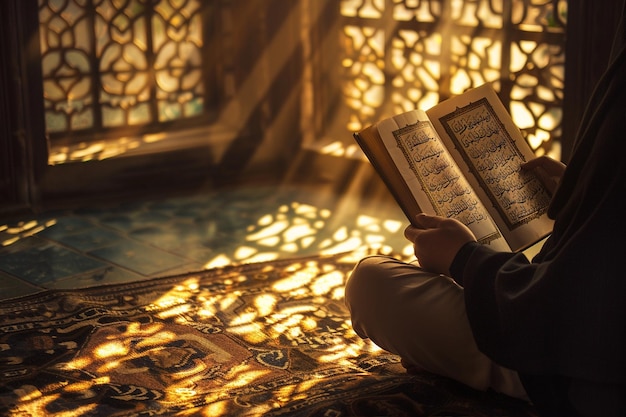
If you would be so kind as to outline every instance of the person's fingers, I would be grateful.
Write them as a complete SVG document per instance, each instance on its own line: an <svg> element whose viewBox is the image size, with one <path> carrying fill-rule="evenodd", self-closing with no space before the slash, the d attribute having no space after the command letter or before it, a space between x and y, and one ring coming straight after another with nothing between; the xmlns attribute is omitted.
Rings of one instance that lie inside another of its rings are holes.
<svg viewBox="0 0 626 417"><path fill-rule="evenodd" d="M547 190L550 194L554 194L555 191L558 186L559 180L560 178L554 176L547 173L543 167L538 167L535 171L536 175Z"/></svg>
<svg viewBox="0 0 626 417"><path fill-rule="evenodd" d="M422 231L423 230L419 229L414 226L411 225L406 228L405 229L404 234L405 238L412 242L414 242L416 238Z"/></svg>
<svg viewBox="0 0 626 417"><path fill-rule="evenodd" d="M565 170L566 165L559 161L553 159L546 156L542 156L534 159L522 164L522 169L532 171L543 184L550 194L554 194L560 180Z"/></svg>
<svg viewBox="0 0 626 417"><path fill-rule="evenodd" d="M547 175L552 176L560 176L565 169L565 165L561 162L546 156L542 156L528 161L521 165L522 168L526 170L533 170L539 168L543 170Z"/></svg>
<svg viewBox="0 0 626 417"><path fill-rule="evenodd" d="M541 157L537 157L539 158L534 158L521 164L521 168L528 170L530 170L535 169L535 168L544 164L544 161L542 161Z"/></svg>

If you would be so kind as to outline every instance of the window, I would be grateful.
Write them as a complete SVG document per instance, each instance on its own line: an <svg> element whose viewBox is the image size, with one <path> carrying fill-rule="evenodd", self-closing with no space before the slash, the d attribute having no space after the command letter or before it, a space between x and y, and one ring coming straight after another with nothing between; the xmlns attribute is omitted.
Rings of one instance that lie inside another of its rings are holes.
<svg viewBox="0 0 626 417"><path fill-rule="evenodd" d="M39 28L44 97L45 123L51 146L50 163L61 163L77 159L82 160L97 154L102 158L136 145L142 135L158 134L166 129L170 132L209 123L215 102L213 62L205 47L212 28L208 19L212 2L197 0L39 0ZM107 139L114 139L115 146L106 146ZM182 121L184 128L171 127ZM157 136L143 136L143 140L149 140Z"/></svg>

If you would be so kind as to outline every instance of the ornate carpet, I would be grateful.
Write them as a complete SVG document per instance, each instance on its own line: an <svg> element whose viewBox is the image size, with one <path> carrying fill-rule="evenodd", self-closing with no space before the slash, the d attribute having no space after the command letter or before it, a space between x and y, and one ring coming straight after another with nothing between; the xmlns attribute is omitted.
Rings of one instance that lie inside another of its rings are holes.
<svg viewBox="0 0 626 417"><path fill-rule="evenodd" d="M343 301L343 284L355 261L351 256L337 255L234 266L135 283L68 291L48 291L0 303L0 414L22 416L320 416L329 417L358 416L535 416L524 403L492 393L476 392L451 381L428 374L408 375L400 365L398 357L383 352L354 334Z"/></svg>

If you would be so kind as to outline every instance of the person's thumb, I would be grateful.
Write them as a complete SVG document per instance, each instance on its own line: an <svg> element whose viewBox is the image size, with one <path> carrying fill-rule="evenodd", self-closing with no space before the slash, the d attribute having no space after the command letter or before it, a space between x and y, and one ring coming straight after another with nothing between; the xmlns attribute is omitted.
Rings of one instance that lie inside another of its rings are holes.
<svg viewBox="0 0 626 417"><path fill-rule="evenodd" d="M441 217L428 215L423 213L419 213L415 218L415 222L414 224L416 227L425 229L438 227L442 219Z"/></svg>

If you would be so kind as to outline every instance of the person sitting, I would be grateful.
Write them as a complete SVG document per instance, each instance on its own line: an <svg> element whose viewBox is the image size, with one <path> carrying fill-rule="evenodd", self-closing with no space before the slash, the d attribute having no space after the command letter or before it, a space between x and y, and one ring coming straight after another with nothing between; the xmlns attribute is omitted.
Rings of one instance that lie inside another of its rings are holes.
<svg viewBox="0 0 626 417"><path fill-rule="evenodd" d="M407 369L418 368L454 379L478 390L490 389L532 402L539 414L547 416L626 416L626 275L622 258L626 253L626 58L624 23L622 19L610 64L590 99L577 136L572 156L567 166L544 157L529 162L522 168L543 171L559 179L547 214L554 219L553 231L530 262L523 253L498 252L478 243L470 230L457 220L421 214L405 230L405 237L413 243L416 260L408 263L386 256L369 256L358 263L346 283L345 298L355 332L363 338L369 338L380 347L399 356Z"/></svg>

